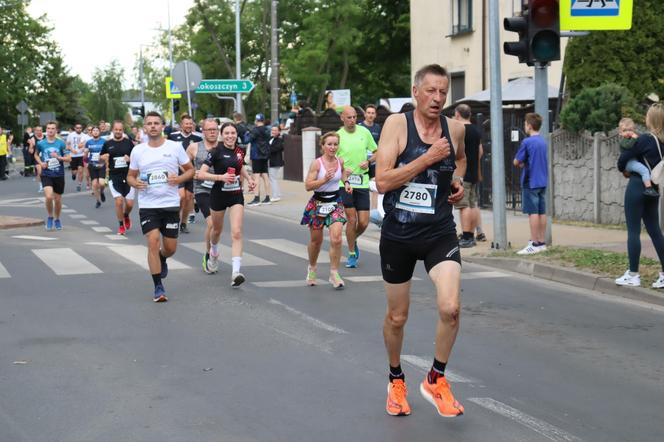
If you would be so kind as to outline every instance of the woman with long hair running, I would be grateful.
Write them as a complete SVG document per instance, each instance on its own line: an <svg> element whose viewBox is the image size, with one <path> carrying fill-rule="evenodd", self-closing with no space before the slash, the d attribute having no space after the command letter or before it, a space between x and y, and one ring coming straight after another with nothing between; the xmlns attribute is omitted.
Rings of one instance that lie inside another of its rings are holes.
<svg viewBox="0 0 664 442"><path fill-rule="evenodd" d="M346 216L339 190L339 180L343 181L347 192L351 194L352 188L347 180L352 170L343 168L343 160L335 156L339 145L339 135L335 132L328 132L321 137L322 156L315 160L311 165L305 181L305 187L307 191L315 191L305 208L301 224L309 226L310 234L310 240L308 247L309 263L306 280L307 285L311 286L316 285L317 277L317 262L323 239L323 228L328 226L330 239L330 275L329 280L335 289L340 289L344 288L344 282L338 271L340 262L343 226L346 222Z"/></svg>
<svg viewBox="0 0 664 442"><path fill-rule="evenodd" d="M244 151L237 145L238 133L236 125L232 123L224 123L221 127L221 141L214 150L209 153L197 175L199 180L208 180L214 182L210 194L210 215L212 223L212 228L210 234L210 247L209 254L211 259L218 260L219 254L218 245L222 231L225 212L229 212L232 243L231 252L232 269L231 286L236 288L245 281L244 275L240 272L243 246L242 239L242 231L244 207L241 178L247 181L250 192L254 189L255 183L244 167ZM210 167L214 168L214 173L210 173Z"/></svg>

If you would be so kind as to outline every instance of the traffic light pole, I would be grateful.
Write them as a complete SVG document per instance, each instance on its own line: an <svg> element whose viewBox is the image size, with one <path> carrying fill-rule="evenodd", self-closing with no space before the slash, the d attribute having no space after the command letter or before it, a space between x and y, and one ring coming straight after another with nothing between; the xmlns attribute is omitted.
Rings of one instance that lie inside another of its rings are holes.
<svg viewBox="0 0 664 442"><path fill-rule="evenodd" d="M503 120L501 78L500 25L499 0L489 0L489 23L490 59L491 73L490 77L491 149L492 173L492 197L494 240L492 246L496 249L506 250L508 245L507 239L506 216L505 171L503 130Z"/></svg>
<svg viewBox="0 0 664 442"><path fill-rule="evenodd" d="M543 122L540 130L540 134L547 143L547 157L548 177L546 197L546 210L547 220L545 240L547 245L552 245L553 195L553 151L550 138L549 130L550 126L549 121L548 75L548 63L538 63L535 63L535 112L542 116Z"/></svg>

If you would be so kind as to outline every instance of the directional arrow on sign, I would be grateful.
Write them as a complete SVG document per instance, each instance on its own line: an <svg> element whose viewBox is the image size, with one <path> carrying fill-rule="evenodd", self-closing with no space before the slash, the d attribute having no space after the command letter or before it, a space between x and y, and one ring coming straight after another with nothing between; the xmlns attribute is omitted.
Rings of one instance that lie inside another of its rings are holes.
<svg viewBox="0 0 664 442"><path fill-rule="evenodd" d="M207 80L202 80L195 92L199 94L202 93L249 93L254 89L255 85L251 80L243 79L238 80L234 79L205 79Z"/></svg>

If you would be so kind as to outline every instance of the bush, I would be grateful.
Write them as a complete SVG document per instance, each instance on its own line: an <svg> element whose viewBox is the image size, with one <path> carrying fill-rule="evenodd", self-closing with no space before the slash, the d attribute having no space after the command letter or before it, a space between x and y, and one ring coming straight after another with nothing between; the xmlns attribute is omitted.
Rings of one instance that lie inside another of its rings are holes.
<svg viewBox="0 0 664 442"><path fill-rule="evenodd" d="M631 117L637 122L642 121L642 117L635 110L637 104L632 94L625 87L615 84L608 83L598 87L584 89L566 104L560 115L562 126L569 131L578 132L587 130L592 133L600 131L607 132L617 127L619 120L623 117Z"/></svg>

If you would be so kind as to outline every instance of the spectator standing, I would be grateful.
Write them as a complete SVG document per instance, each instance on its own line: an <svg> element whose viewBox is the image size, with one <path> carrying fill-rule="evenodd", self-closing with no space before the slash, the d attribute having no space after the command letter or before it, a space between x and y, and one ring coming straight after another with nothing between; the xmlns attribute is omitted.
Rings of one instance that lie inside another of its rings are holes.
<svg viewBox="0 0 664 442"><path fill-rule="evenodd" d="M13 138L11 134L8 135L4 133L2 127L0 127L0 180L4 180L8 179L8 174L6 170L8 154L10 153L10 148Z"/></svg>
<svg viewBox="0 0 664 442"><path fill-rule="evenodd" d="M268 170L268 162L270 155L270 147L269 145L270 133L265 124L265 119L264 114L260 113L255 116L255 127L248 133L248 140L251 144L251 150L250 155L252 166L253 179L256 183L256 196L251 202L246 205L250 206L267 205L271 204L269 194L270 194ZM260 197L261 183L265 197L261 202Z"/></svg>
<svg viewBox="0 0 664 442"><path fill-rule="evenodd" d="M543 118L537 113L528 113L525 117L525 131L529 136L523 140L513 162L514 166L521 168L522 206L523 213L528 215L530 228L530 240L527 246L516 254L523 255L535 254L546 250L545 238L546 222L545 207L546 189L548 178L547 143L539 133Z"/></svg>
<svg viewBox="0 0 664 442"><path fill-rule="evenodd" d="M27 127L23 136L22 148L24 163L23 176L29 176L35 174L35 161L34 157L30 152L30 141L33 135L33 131L32 127Z"/></svg>
<svg viewBox="0 0 664 442"><path fill-rule="evenodd" d="M480 212L478 205L480 166L480 160L483 154L483 148L481 142L481 136L477 127L471 123L470 119L471 115L471 108L465 104L460 104L455 109L454 119L463 123L465 127L465 151L467 159L467 165L466 172L463 179L464 195L462 199L455 206L460 212L460 218L462 230L462 236L458 244L462 248L474 247L476 244L474 233L479 224Z"/></svg>
<svg viewBox="0 0 664 442"><path fill-rule="evenodd" d="M269 168L269 176L271 187L271 201L276 202L280 201L282 196L278 181L278 177L281 170L284 165L283 155L284 145L284 141L281 135L280 127L275 125L271 129L271 136L269 142L270 149Z"/></svg>

